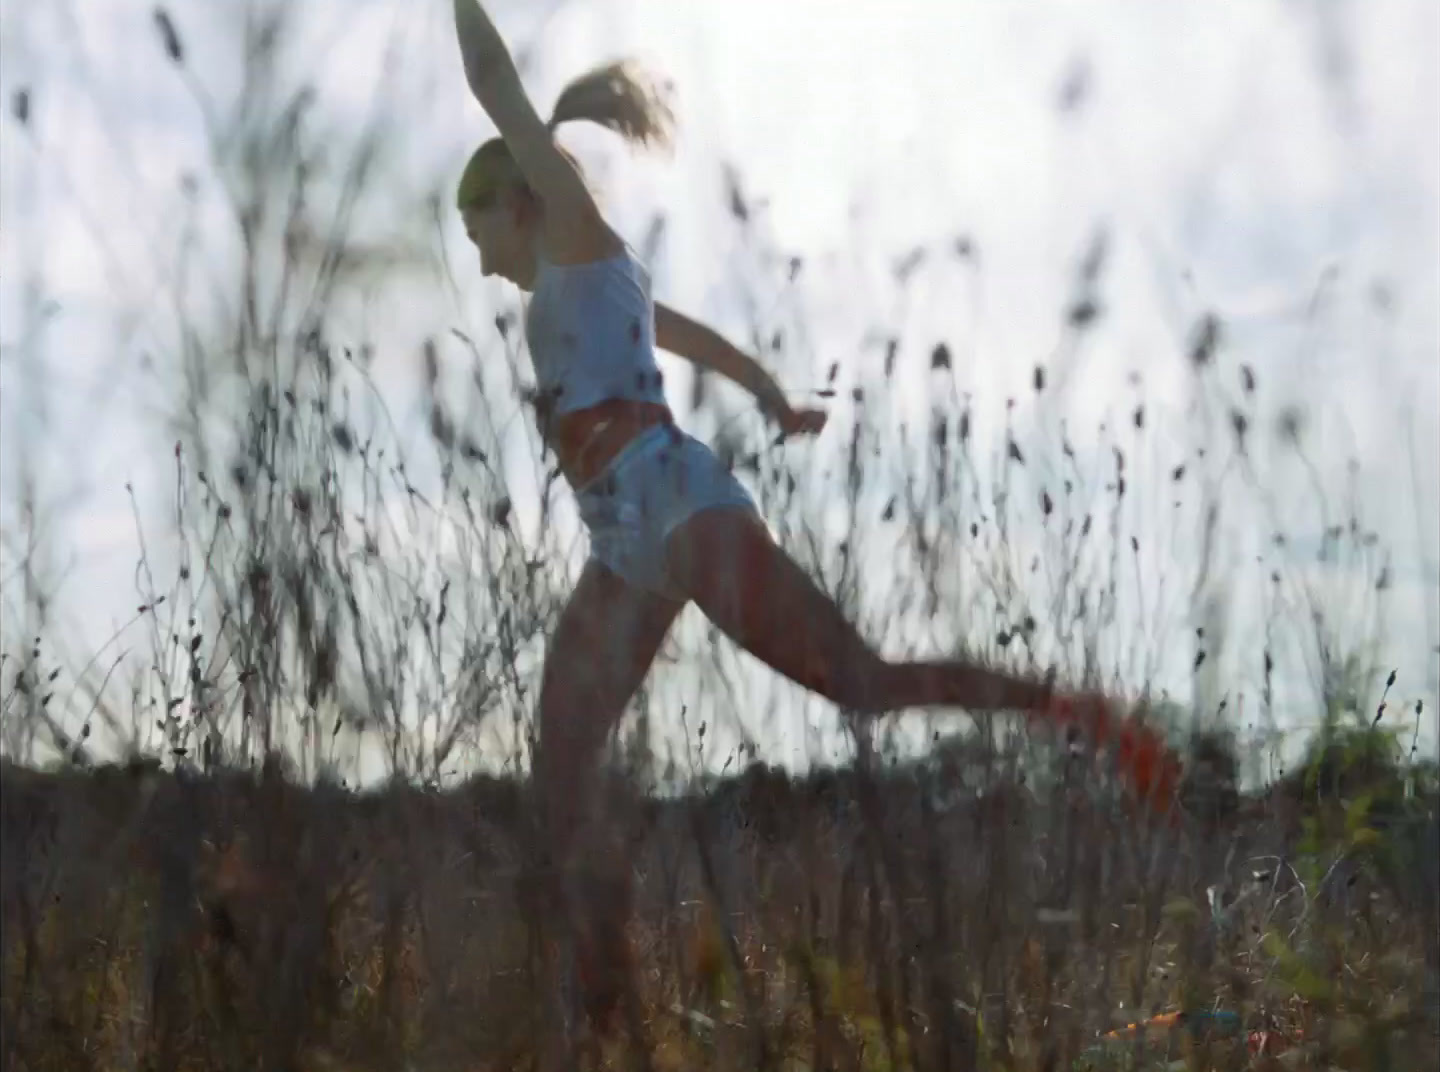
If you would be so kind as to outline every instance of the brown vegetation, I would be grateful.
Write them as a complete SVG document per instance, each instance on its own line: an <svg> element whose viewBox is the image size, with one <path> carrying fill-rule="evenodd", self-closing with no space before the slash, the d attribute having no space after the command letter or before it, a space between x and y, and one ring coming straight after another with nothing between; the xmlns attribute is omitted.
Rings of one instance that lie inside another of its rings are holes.
<svg viewBox="0 0 1440 1072"><path fill-rule="evenodd" d="M1383 827L1357 815L1356 801L1385 799L1393 785L1352 786L1345 797L1291 799L1299 823L1276 822L1277 793L1245 801L1174 831L1135 827L1123 806L1065 776L1072 757L1039 792L986 757L949 750L947 768L827 771L799 781L757 765L702 796L629 802L639 894L633 929L650 1067L762 1069L1098 1068L1133 1051L1146 1069L1190 1053L1198 1068L1267 1067L1259 1046L1291 1049L1286 1067L1419 1068L1433 1061L1436 912L1436 800L1401 802ZM493 1069L526 1067L535 1047L534 938L516 895L530 840L524 784L481 777L446 793L397 787L366 794L288 784L278 771L179 775L138 763L80 773L6 769L0 793L4 843L3 1015L6 1067L18 1069ZM1237 1014L1225 1032L1161 1031L1163 1037L1101 1044L1100 1036L1137 1018L1175 1010ZM616 1039L612 1058L634 1057L635 1044Z"/></svg>

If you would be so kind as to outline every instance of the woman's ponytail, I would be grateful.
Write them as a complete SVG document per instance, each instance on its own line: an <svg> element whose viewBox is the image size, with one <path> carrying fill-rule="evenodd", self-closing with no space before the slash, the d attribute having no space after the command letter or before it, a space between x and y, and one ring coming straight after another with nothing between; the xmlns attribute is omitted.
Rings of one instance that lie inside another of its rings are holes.
<svg viewBox="0 0 1440 1072"><path fill-rule="evenodd" d="M555 105L549 124L552 130L561 123L582 120L596 123L620 135L632 145L668 149L672 141L674 115L668 100L669 84L657 85L632 60L622 60L606 64L576 78L563 90Z"/></svg>
<svg viewBox="0 0 1440 1072"><path fill-rule="evenodd" d="M658 86L630 60L610 62L574 79L561 93L548 124L552 131L561 123L582 120L592 121L618 134L633 145L669 149L675 120L667 98L670 86ZM456 206L461 211L486 203L506 184L526 185L502 137L494 137L479 147L472 155L462 173L456 192ZM559 147L578 169L580 165L566 149Z"/></svg>

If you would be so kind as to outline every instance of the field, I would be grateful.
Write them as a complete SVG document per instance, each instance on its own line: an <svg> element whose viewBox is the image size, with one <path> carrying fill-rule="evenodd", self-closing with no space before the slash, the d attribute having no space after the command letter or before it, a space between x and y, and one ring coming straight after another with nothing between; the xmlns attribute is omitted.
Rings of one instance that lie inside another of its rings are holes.
<svg viewBox="0 0 1440 1072"><path fill-rule="evenodd" d="M1072 757L1039 794L1024 787L1002 756L948 751L940 767L817 774L801 782L757 766L699 796L659 801L615 795L631 821L639 897L633 929L644 1044L613 1043L606 1067L672 1069L1426 1068L1436 1058L1437 816L1434 777L1409 798L1393 770L1360 756L1352 739L1276 790L1254 799L1227 792L1223 753L1215 751L1186 791L1191 812L1179 830L1138 824L1124 801L1076 789ZM7 1069L524 1069L535 1048L534 942L515 890L529 848L523 782L482 779L443 793L399 788L362 795L290 785L278 771L181 777L141 764L79 774L6 770L3 782L4 1030ZM1104 1040L1137 1019L1173 1012L1191 1013L1191 1023Z"/></svg>
<svg viewBox="0 0 1440 1072"><path fill-rule="evenodd" d="M831 421L817 440L781 443L737 387L664 356L676 411L751 488L777 538L887 655L957 655L1116 696L1166 735L1186 768L1177 810L1160 817L1130 799L1103 748L994 720L906 713L872 734L762 672L688 610L606 752L608 813L623 825L637 886L627 1020L590 1048L592 1067L761 1072L1062 1072L1296 1069L1417 1072L1440 1063L1440 785L1433 750L1435 626L1424 563L1391 548L1435 494L1374 426L1361 459L1336 430L1363 402L1287 358L1290 348L1377 355L1426 344L1428 296L1305 262L1269 280L1268 245L1229 266L1266 296L1315 291L1261 315L1176 259L1158 260L1123 191L1069 219L1065 177L1044 271L1015 270L1025 227L986 227L987 205L943 198L925 238L872 239L860 223L808 260L786 246L740 166L694 154L685 165L713 187L703 251L724 287L729 334ZM101 263L89 280L73 247L6 239L5 484L0 513L0 1067L17 1072L353 1072L529 1069L540 1047L536 961L556 921L527 910L535 842L527 771L539 665L585 549L571 498L532 422L534 393L513 293L490 302L452 209L454 160L479 128L433 74L450 25L418 19L401 33L363 4L375 54L316 70L306 34L329 33L325 0L153 9L115 1L112 24L149 51L98 57L93 82L70 74L68 29L5 79L18 182L7 182L7 221L31 216ZM685 275L687 220L616 197L615 219L666 288ZM183 153L151 155L153 130L108 121L133 82ZM1089 67L1079 65L1053 109L1055 147L1083 125ZM143 234L145 214L87 202L104 172L150 206L163 234ZM70 581L80 545L133 550L133 562ZM374 68L379 89L359 108L350 71ZM1189 234L1194 207L1182 182L1173 230ZM112 397L130 435L102 440ZM101 132L61 139L56 114ZM587 166L611 147L575 138ZM1401 428L1399 401L1371 424Z"/></svg>

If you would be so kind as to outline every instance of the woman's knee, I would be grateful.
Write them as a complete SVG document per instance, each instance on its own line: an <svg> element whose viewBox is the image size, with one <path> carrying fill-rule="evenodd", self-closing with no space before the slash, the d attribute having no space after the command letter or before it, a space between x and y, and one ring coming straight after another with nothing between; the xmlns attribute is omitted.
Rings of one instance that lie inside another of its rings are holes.
<svg viewBox="0 0 1440 1072"><path fill-rule="evenodd" d="M595 711L586 707L581 698L582 690L576 689L571 682L552 684L547 681L542 684L537 713L538 729L537 739L538 759L542 766L542 773L548 774L552 769L562 774L586 758L586 754L597 750L602 742L595 726L597 719Z"/></svg>
<svg viewBox="0 0 1440 1072"><path fill-rule="evenodd" d="M891 665L869 646L860 643L844 646L845 650L832 650L816 660L815 674L820 679L815 690L843 709L865 714L876 713L884 709L885 680Z"/></svg>

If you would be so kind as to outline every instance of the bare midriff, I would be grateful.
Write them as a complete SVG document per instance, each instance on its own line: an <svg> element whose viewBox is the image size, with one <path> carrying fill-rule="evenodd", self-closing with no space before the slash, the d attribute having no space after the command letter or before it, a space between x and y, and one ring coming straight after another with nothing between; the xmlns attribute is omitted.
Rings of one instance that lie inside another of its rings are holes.
<svg viewBox="0 0 1440 1072"><path fill-rule="evenodd" d="M669 407L661 403L614 399L554 418L548 438L563 473L572 486L579 488L591 482L627 444L644 431L658 425L673 425L674 419Z"/></svg>

